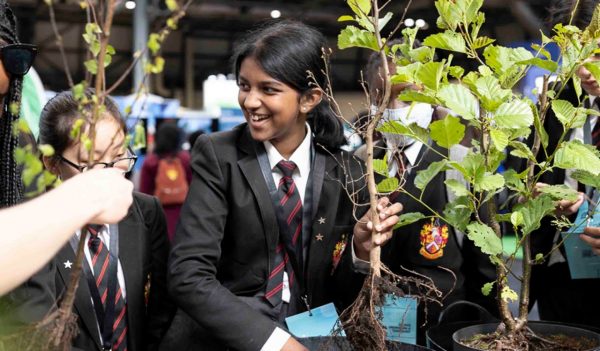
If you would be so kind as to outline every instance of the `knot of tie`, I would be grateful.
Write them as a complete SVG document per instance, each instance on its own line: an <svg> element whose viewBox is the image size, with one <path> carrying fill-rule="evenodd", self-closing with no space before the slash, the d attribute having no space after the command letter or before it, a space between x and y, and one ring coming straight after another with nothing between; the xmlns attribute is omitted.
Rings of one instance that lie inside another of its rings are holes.
<svg viewBox="0 0 600 351"><path fill-rule="evenodd" d="M292 161L288 161L282 160L276 166L282 173L284 177L292 177L293 171L297 168L296 164Z"/></svg>
<svg viewBox="0 0 600 351"><path fill-rule="evenodd" d="M90 248L93 252L96 252L100 244L101 240L98 236L98 235L101 231L103 227L103 225L91 224L89 225L88 226L88 232L90 233L90 237L88 243L88 244Z"/></svg>

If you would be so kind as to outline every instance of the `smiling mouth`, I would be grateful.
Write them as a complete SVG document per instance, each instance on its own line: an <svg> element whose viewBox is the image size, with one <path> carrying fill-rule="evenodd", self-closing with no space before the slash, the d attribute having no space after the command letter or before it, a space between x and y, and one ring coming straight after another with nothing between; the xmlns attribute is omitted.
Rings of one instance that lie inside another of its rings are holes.
<svg viewBox="0 0 600 351"><path fill-rule="evenodd" d="M271 115L257 114L252 114L251 113L250 118L253 122L258 122L269 118L270 116Z"/></svg>

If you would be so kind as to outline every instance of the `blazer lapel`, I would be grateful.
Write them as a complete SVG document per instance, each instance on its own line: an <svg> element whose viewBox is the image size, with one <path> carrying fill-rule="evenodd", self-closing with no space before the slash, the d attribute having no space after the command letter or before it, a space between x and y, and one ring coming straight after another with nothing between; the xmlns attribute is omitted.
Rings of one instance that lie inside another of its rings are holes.
<svg viewBox="0 0 600 351"><path fill-rule="evenodd" d="M263 224L266 237L267 248L275 248L277 244L279 233L276 216L271 198L257 158L257 148L261 146L256 144L258 143L251 138L247 126L238 143L238 148L246 155L238 161L238 165L242 173L246 179L257 201ZM269 255L275 254L269 250ZM271 262L271 256L268 261Z"/></svg>
<svg viewBox="0 0 600 351"><path fill-rule="evenodd" d="M88 287L87 282L84 276L84 271L82 273L75 296L74 307L82 323L88 330L93 339L98 349L102 349L100 342L99 328L96 319L95 311L94 310L91 299L91 294ZM70 284L72 268L68 268L67 262L74 263L75 261L75 253L70 244L68 242L58 253L55 259L58 269L59 274L66 289Z"/></svg>

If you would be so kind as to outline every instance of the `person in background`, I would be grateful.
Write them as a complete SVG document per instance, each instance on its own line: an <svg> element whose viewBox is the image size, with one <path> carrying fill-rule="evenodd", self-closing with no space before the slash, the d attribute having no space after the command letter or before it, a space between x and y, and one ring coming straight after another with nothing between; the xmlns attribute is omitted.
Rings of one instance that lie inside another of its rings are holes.
<svg viewBox="0 0 600 351"><path fill-rule="evenodd" d="M77 318L79 333L72 343L74 348L91 351L114 350L151 350L156 348L171 322L174 312L174 307L167 294L166 281L166 265L168 250L165 218L158 200L145 194L133 193L133 202L126 217L115 225L95 220L86 228L87 233L76 230L67 244L63 246L53 260L23 285L11 293L13 310L11 316L21 323L32 323L40 320L54 309L69 284L76 249L81 235L86 236L84 268L74 302L73 311ZM84 115L80 112L78 103L69 90L58 94L47 103L42 112L40 123L40 143L52 146L55 152L53 156L44 156L43 161L47 169L69 183L69 179L79 177L98 168L113 168L123 174L133 168L135 157L124 143L126 132L126 126L114 102L108 96L104 102L104 111L95 125L94 163L89 165L91 155L78 139L74 141L70 136L75 120L89 116L92 106L84 106ZM80 133L89 133L89 119L85 119ZM91 100L92 90L85 92ZM118 191L123 189L115 188L107 191Z"/></svg>
<svg viewBox="0 0 600 351"><path fill-rule="evenodd" d="M187 194L192 177L190 165L190 154L181 149L183 132L175 122L168 121L162 123L156 132L154 149L152 153L145 158L140 175L140 191L144 193L157 196L163 207L167 219L168 239L172 241L180 214L181 208Z"/></svg>

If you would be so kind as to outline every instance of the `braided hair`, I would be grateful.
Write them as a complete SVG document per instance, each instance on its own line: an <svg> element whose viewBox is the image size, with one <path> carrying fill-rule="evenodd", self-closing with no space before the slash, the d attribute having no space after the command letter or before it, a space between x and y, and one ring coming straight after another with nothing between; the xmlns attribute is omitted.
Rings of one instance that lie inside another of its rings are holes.
<svg viewBox="0 0 600 351"><path fill-rule="evenodd" d="M23 188L18 168L14 158L14 152L18 144L18 135L13 134L13 124L18 120L19 116L23 76L13 77L9 77L10 81L8 91L3 103L0 120L0 208L14 205L20 202L23 194ZM12 44L19 43L17 35L17 25L15 16L5 0L0 0L0 40L5 44Z"/></svg>

